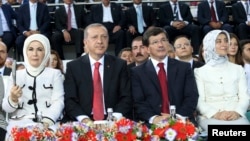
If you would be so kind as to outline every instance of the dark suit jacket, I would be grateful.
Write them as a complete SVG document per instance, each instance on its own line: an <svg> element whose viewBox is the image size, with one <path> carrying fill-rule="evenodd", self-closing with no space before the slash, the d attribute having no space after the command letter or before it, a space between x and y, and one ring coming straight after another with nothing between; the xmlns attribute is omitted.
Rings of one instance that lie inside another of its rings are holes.
<svg viewBox="0 0 250 141"><path fill-rule="evenodd" d="M205 25L209 24L209 23L211 20L210 6L208 2L209 1L205 1L201 2L198 6L198 13L197 15L198 21L201 25ZM218 18L220 22L227 23L228 21L228 14L227 10L225 6L225 3L223 1L215 0L216 7Z"/></svg>
<svg viewBox="0 0 250 141"><path fill-rule="evenodd" d="M67 70L66 70L64 86L65 90L65 105L66 117L69 116L71 120L76 120L75 118L80 115L86 115L92 118L91 111L92 113L93 97L93 88L92 75L89 57L89 55L85 55L75 60L67 63ZM105 104L105 108L113 108L114 112L122 113L125 118L128 114L130 116L132 108L132 104L130 88L130 83L127 70L127 66L126 62L113 56L109 55L105 55L104 60L104 77L103 84Z"/></svg>
<svg viewBox="0 0 250 141"><path fill-rule="evenodd" d="M11 74L12 70L11 68L8 68L6 66L3 72L3 75L8 75L9 76Z"/></svg>
<svg viewBox="0 0 250 141"><path fill-rule="evenodd" d="M147 28L151 26L156 26L157 22L156 23L156 18L153 8L150 6L145 5L147 4L142 4L142 13L144 21L146 25L147 26L143 28ZM137 26L138 28L137 21L137 15L136 10L134 6L130 6L132 7L129 7L129 9L125 11L126 19L126 25L128 26L127 28L132 25L136 28L136 31L138 31Z"/></svg>
<svg viewBox="0 0 250 141"><path fill-rule="evenodd" d="M15 37L17 36L17 30L13 23L13 19L17 20L15 19L17 19L17 15L16 13L9 4L3 4L1 7L7 22L7 24L10 30Z"/></svg>
<svg viewBox="0 0 250 141"><path fill-rule="evenodd" d="M203 66L205 64L203 63L198 61L194 61L193 59L193 62L192 69L198 68Z"/></svg>
<svg viewBox="0 0 250 141"><path fill-rule="evenodd" d="M67 15L66 10L64 5L62 6L55 11L55 24L56 30L60 31L60 33L63 29L67 29ZM86 15L85 11L83 7L79 5L79 6L73 4L76 21L76 23L78 27L79 28L85 29L84 28L86 25Z"/></svg>
<svg viewBox="0 0 250 141"><path fill-rule="evenodd" d="M160 26L162 27L167 25L169 26L172 20L173 22L174 20L173 12L170 2L168 2L165 4L160 6L158 13ZM193 17L191 13L190 8L187 4L179 2L178 1L180 13L183 19L183 21L188 21L190 25L191 24L193 20Z"/></svg>
<svg viewBox="0 0 250 141"><path fill-rule="evenodd" d="M36 21L37 19L38 32L39 30L41 34L50 34L51 30L50 25L50 17L47 5L39 2L37 4L37 12ZM19 9L18 16L18 18L17 25L20 33L23 33L25 31L29 31L30 23L30 16L29 3L25 3L27 4L22 4Z"/></svg>
<svg viewBox="0 0 250 141"><path fill-rule="evenodd" d="M111 12L113 20L114 25L119 25L123 28L125 24L125 17L123 12L121 6L115 3L111 3L113 2L109 3L111 4ZM103 9L102 4L97 4L92 6L89 14L89 24L96 23L103 23Z"/></svg>
<svg viewBox="0 0 250 141"><path fill-rule="evenodd" d="M247 20L247 14L243 5L242 2L239 2L232 5L232 10L233 22L238 25L238 24L243 23L245 23Z"/></svg>
<svg viewBox="0 0 250 141"><path fill-rule="evenodd" d="M152 61L148 60L147 62L131 69L131 82L132 93L133 99L135 103L135 109L138 120L146 121L147 122L152 116L161 114L162 99L160 85L157 74L154 68ZM176 112L184 116L188 116L192 122L194 119L193 114L196 108L198 100L198 92L196 84L194 75L189 63L179 61L174 59L168 58L167 70L168 88L168 93L169 97L170 105L176 105Z"/></svg>

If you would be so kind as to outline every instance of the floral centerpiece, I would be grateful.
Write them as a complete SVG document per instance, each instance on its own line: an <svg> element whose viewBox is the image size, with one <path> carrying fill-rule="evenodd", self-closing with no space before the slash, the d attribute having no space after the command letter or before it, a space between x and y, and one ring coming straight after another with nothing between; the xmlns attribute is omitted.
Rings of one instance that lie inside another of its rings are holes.
<svg viewBox="0 0 250 141"><path fill-rule="evenodd" d="M48 130L42 129L42 126L38 126L16 127L12 129L11 136L11 141L158 141L162 139L170 141L193 141L198 139L198 132L196 127L189 121L178 120L172 118L163 121L158 124L153 124L150 129L142 122L136 122L125 118L121 118L120 120L110 123L104 125L101 129L96 127L93 123L91 124L86 124L78 122L70 122L59 125L55 132Z"/></svg>

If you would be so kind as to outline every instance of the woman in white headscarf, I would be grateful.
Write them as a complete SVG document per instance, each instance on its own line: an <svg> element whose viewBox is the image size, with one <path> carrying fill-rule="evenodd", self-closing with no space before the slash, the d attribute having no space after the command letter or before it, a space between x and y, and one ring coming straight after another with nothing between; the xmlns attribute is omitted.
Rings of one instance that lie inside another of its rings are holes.
<svg viewBox="0 0 250 141"><path fill-rule="evenodd" d="M23 50L24 60L26 68L21 70L16 71L16 86L13 77L11 77L7 88L7 93L5 94L2 106L5 111L9 113L9 124L7 127L7 133L10 134L13 126L23 126L30 125L38 123L42 123L45 128L47 128L55 124L61 114L64 107L64 97L63 80L62 73L58 70L46 67L46 65L50 56L50 44L48 39L43 35L39 34L35 34L30 36L25 40ZM13 70L11 76L14 73Z"/></svg>
<svg viewBox="0 0 250 141"><path fill-rule="evenodd" d="M226 124L230 125L235 124L250 124L245 116L249 103L249 99L247 89L247 83L245 73L243 67L239 65L229 62L227 56L227 51L230 42L230 38L228 32L223 30L213 30L206 35L203 40L205 60L206 64L202 67L194 70L196 80L199 94L199 98L198 102L197 109L199 113L198 118L198 123L203 130L207 131L208 125L213 124Z"/></svg>

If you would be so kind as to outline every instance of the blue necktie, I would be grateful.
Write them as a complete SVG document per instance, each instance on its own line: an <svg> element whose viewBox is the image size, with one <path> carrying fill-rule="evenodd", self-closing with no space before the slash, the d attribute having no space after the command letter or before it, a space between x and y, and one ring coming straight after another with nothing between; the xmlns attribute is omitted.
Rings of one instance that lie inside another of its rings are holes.
<svg viewBox="0 0 250 141"><path fill-rule="evenodd" d="M174 7L174 18L175 20L179 20L178 9L177 8L177 4L175 2Z"/></svg>
<svg viewBox="0 0 250 141"><path fill-rule="evenodd" d="M138 29L139 33L143 33L144 30L143 25L143 18L141 6L137 6L136 9L137 15L137 19Z"/></svg>
<svg viewBox="0 0 250 141"><path fill-rule="evenodd" d="M2 21L2 15L0 13L0 21L1 19L0 26L0 36L4 35L3 34L3 30Z"/></svg>

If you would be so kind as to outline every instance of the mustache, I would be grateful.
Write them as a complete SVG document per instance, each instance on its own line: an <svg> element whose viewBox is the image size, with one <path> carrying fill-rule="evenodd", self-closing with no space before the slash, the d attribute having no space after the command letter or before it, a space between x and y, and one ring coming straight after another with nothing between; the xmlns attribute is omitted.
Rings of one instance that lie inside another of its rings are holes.
<svg viewBox="0 0 250 141"><path fill-rule="evenodd" d="M136 57L141 56L143 56L140 52L136 54Z"/></svg>

